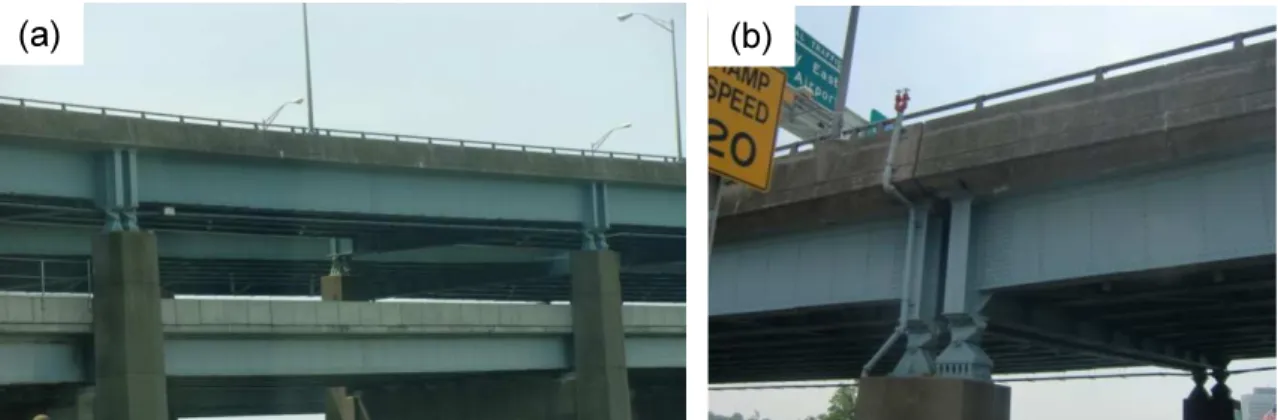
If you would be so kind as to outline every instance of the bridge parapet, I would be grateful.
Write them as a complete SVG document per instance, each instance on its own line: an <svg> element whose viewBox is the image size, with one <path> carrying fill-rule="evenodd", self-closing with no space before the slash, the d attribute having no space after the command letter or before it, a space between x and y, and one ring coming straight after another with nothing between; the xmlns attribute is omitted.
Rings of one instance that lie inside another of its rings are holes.
<svg viewBox="0 0 1278 420"><path fill-rule="evenodd" d="M683 187L685 174L683 163L673 157L419 136L324 129L312 132L300 127L276 126L263 127L257 123L128 110L0 96L0 140L42 147L55 146L96 150L121 148L356 165L368 165L407 169L421 169L536 178L571 179Z"/></svg>
<svg viewBox="0 0 1278 420"><path fill-rule="evenodd" d="M169 335L315 335L338 334L367 335L400 335L483 334L487 335L568 334L572 333L571 306L565 305L463 303L335 302L164 299L161 305L165 333ZM88 334L92 332L91 301L86 297L0 296L0 334ZM675 306L622 306L623 320L627 335L683 335L685 330L684 308Z"/></svg>
<svg viewBox="0 0 1278 420"><path fill-rule="evenodd" d="M1275 71L1275 43L1266 41L1221 52L1035 96L1000 103L906 127L893 164L892 182L905 193L916 196L942 196L961 190L966 193L991 194L1052 183L1142 170L1215 156L1252 152L1260 149L1273 150ZM879 185L889 138L888 132L848 141L812 142L812 150L778 160L772 191L764 195L734 186L724 189L717 240L734 240L774 231L804 229L903 212Z"/></svg>

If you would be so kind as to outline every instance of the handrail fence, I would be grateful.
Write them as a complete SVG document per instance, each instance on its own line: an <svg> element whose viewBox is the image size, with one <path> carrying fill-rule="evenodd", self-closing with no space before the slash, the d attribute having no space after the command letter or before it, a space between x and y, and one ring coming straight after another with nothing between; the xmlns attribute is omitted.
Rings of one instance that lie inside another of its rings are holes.
<svg viewBox="0 0 1278 420"><path fill-rule="evenodd" d="M591 157L677 163L677 157L625 152L612 152L582 149L445 138L403 134L321 128L316 128L312 134L332 137L357 138L366 140L411 141L435 145L540 153L547 153L555 155L576 155ZM4 104L46 109L157 121L165 121L186 124L198 124L211 126L297 134L305 134L309 131L307 127L277 124L264 124L260 122L214 118L98 106L4 96L0 96L0 104Z"/></svg>

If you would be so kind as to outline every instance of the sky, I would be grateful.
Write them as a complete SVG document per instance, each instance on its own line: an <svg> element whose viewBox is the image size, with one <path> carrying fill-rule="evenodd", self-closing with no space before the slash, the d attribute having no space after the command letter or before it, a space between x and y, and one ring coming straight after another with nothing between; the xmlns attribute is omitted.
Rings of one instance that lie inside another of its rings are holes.
<svg viewBox="0 0 1278 420"><path fill-rule="evenodd" d="M628 12L644 12L661 19L675 19L681 79L683 75L684 4L473 5L425 4L315 4L309 6L315 126L319 127L586 149L610 129L629 122L633 127L615 132L601 149L675 156L676 149L671 43L669 33L639 16L622 23L615 16ZM260 122L280 104L306 95L301 5L291 4L90 4L85 7L85 66L57 68L0 67L0 95ZM306 125L306 107L290 105L278 116L277 124Z"/></svg>
<svg viewBox="0 0 1278 420"><path fill-rule="evenodd" d="M1274 7L863 7L860 11L847 107L867 118L872 107L890 115L896 88L910 87L910 110L924 109L1197 42L1274 24L1276 20ZM1081 418L1136 420L1164 420L1180 417L1181 403L1193 384L1184 377L1012 383L1012 420L1075 420ZM710 392L710 410L724 414L758 412L775 420L792 420L823 412L832 391L825 389ZM796 23L835 52L842 54L848 15L848 7L797 7ZM1236 396L1251 392L1252 387L1275 386L1274 372L1239 375L1228 380ZM1234 363L1235 368L1273 365L1274 359ZM778 144L793 142L796 138L783 132Z"/></svg>

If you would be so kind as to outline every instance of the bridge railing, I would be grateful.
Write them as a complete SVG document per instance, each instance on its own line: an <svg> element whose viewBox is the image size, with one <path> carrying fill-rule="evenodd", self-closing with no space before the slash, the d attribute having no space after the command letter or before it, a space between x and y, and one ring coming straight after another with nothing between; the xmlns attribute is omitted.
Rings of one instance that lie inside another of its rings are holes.
<svg viewBox="0 0 1278 420"><path fill-rule="evenodd" d="M624 152L613 152L582 149L518 144L389 133L321 128L316 128L309 134L334 137L355 138L370 140L403 141L470 148L564 155L661 162L678 162L677 157ZM194 124L298 134L306 134L310 131L307 127L194 116L97 106L4 96L0 96L0 104L83 113L148 120L175 122L186 124Z"/></svg>
<svg viewBox="0 0 1278 420"><path fill-rule="evenodd" d="M1234 49L1243 48L1245 40L1274 33L1277 25L1268 26L1159 52L1066 75L975 97L906 114L901 118L905 122L970 107L972 111L982 109L988 101L1002 99L1036 90L1089 79L1093 82L1103 81L1107 73L1147 64L1160 60L1202 51L1206 49L1232 44ZM820 141L832 140L833 136L827 135L812 139L803 140L778 147L775 156L780 157L793 155L812 149L813 144ZM848 136L858 137L875 130L885 131L897 122L893 118L864 126L844 130L839 137Z"/></svg>

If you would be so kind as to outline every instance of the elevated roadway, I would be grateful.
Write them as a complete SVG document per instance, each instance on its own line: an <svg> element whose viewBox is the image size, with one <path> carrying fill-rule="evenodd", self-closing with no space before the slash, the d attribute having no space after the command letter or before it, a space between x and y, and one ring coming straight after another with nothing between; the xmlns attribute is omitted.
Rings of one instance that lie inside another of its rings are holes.
<svg viewBox="0 0 1278 420"><path fill-rule="evenodd" d="M180 299L162 301L165 364L173 414L186 417L293 414L324 412L324 386L343 386L375 392L385 389L416 389L438 396L457 386L528 386L517 392L544 391L545 384L561 383L572 368L570 306L563 305L428 303L313 302ZM89 299L81 297L10 296L0 297L0 358L7 362L0 372L0 406L45 405L93 382L92 316ZM626 362L638 395L674 393L683 398L685 309L673 306L624 306L622 310L626 339ZM467 400L454 398L453 402L464 409Z"/></svg>
<svg viewBox="0 0 1278 420"><path fill-rule="evenodd" d="M544 412L595 418L631 411L639 418L668 418L661 410L682 411L682 326L682 310L658 309L660 326L647 329L644 309L623 307L622 301L679 302L684 301L684 166L673 158L390 134L308 129L13 98L0 98L0 275L0 290L36 292L92 292L92 299L4 301L0 351L27 364L0 367L0 396L1 417L56 410L56 418L88 418L85 409L107 418L166 420L172 415L267 414L321 406L332 415L350 419L356 407L381 414L428 411L459 419L507 418L513 413ZM161 296L228 295L320 295L324 303L192 303ZM572 301L572 306L527 306L371 303L389 297L555 302ZM241 404L221 399L247 388L265 396L317 392L298 404L260 399ZM464 381L450 388L488 397L466 399L433 388L441 381Z"/></svg>
<svg viewBox="0 0 1278 420"><path fill-rule="evenodd" d="M429 303L311 302L231 300L164 300L161 304L165 338L165 368L172 382L197 384L267 379L276 384L340 383L363 377L487 372L562 371L570 370L569 337L573 329L569 305ZM85 345L93 331L89 298L0 296L0 355L8 362L0 374L0 386L89 382L91 374L84 362L92 359L91 347ZM623 306L628 366L633 369L680 369L684 367L684 308L675 306Z"/></svg>
<svg viewBox="0 0 1278 420"><path fill-rule="evenodd" d="M115 219L175 237L197 231L204 257L166 259L164 281L175 293L285 295L314 294L310 281L327 272L333 254L344 255L381 295L476 299L567 300L566 273L545 268L545 260L583 246L583 236L598 235L623 256L626 299L671 302L683 300L684 174L682 163L663 157L323 129L313 133L297 128L12 98L0 98L0 226L23 239L72 238L71 229L89 233ZM87 258L86 243L43 247L35 250L7 249L0 255L18 259ZM38 264L12 264L0 276L0 288L31 291ZM242 251L260 240L265 248L293 254L288 259ZM66 275L58 291L85 290L87 279ZM394 255L433 252L432 261ZM211 234L251 235L219 240ZM122 186L122 196L108 189Z"/></svg>
<svg viewBox="0 0 1278 420"><path fill-rule="evenodd" d="M1212 46L1219 52L1116 76L1109 73L1144 59L1031 86L1035 89L1085 78L1085 83L1029 97L1022 90L962 102L977 109L906 126L889 172L891 185L914 204L907 208L881 185L890 133L848 141L823 141L780 152L771 193L759 194L732 186L725 189L710 268L710 380L715 383L856 378L887 339L894 339L872 374L981 376L984 368L1001 374L1144 365L1189 369L1218 368L1230 360L1273 356L1274 338L1274 41L1243 44L1245 39L1274 31L1267 28L1161 55L1155 60ZM983 355L956 351L955 347L983 349Z"/></svg>

